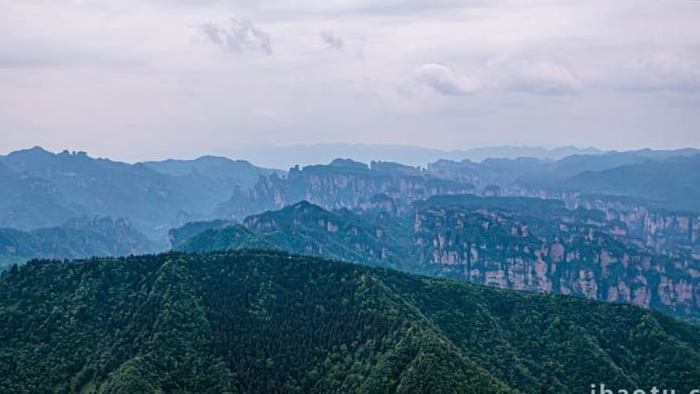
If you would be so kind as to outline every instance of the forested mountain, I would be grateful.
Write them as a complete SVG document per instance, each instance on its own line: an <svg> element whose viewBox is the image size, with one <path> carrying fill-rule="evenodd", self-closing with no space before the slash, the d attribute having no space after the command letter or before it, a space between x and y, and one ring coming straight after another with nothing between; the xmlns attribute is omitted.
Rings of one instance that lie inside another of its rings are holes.
<svg viewBox="0 0 700 394"><path fill-rule="evenodd" d="M628 196L641 198L653 205L669 210L700 212L700 158L700 154L690 156L684 156L671 158L660 162L652 161L616 167L595 173L589 172L582 172L570 178L565 182L565 186L590 193Z"/></svg>
<svg viewBox="0 0 700 394"><path fill-rule="evenodd" d="M198 218L211 218L215 208L238 190L249 187L258 176L271 174L276 171L262 169L243 162L221 158L207 157L192 161L173 161L130 164L89 157L85 152L64 152L55 154L37 147L14 152L0 158L0 184L6 192L0 197L0 226L28 230L44 227L58 226L73 217L82 216L106 216L126 218L152 239L164 245L166 232L170 228Z"/></svg>
<svg viewBox="0 0 700 394"><path fill-rule="evenodd" d="M601 154L576 154L554 161L523 157L514 159L487 159L479 164L468 160L459 161L441 160L428 164L427 172L438 177L455 181L468 182L474 185L477 191L482 192L487 186L497 186L503 195L519 194L522 187L533 192L563 190L591 193L607 193L615 195L624 195L642 200L649 198L639 187L620 185L615 189L602 187L594 188L587 184L586 178L597 179L606 171L624 171L625 166L642 166L647 169L626 173L628 182L639 184L647 183L652 179L664 178L676 173L670 168L675 163L682 166L680 173L690 172L699 166L693 157L700 154L700 150L688 148L668 151L647 149L634 151L616 152L608 152ZM671 196L683 198L683 192L677 187L668 190L657 185ZM671 209L684 209L682 204L674 207L672 199L667 199L667 206Z"/></svg>
<svg viewBox="0 0 700 394"><path fill-rule="evenodd" d="M223 227L213 226L187 239L180 238L180 242L173 245L175 249L193 252L223 251L250 248L273 249L284 250L296 253L340 259L398 268L399 255L395 252L399 242L386 245L370 223L346 210L331 212L304 201L282 209L248 217L240 224L235 224ZM174 233L182 231L177 229Z"/></svg>
<svg viewBox="0 0 700 394"><path fill-rule="evenodd" d="M694 158L698 151L693 149L680 149L669 151L646 150L570 156L557 161L523 157L514 159L490 158L481 162L440 160L430 164L424 169L389 162L373 161L369 165L346 159L336 159L329 164L292 168L286 177L275 175L260 178L251 189L234 193L226 203L220 204L216 212L217 217L240 220L250 214L283 207L304 200L314 203L326 209L353 208L366 204L376 195L385 195L393 199L399 209L405 209L412 203L435 195L458 194L467 192L491 196L549 196L556 198L563 194L620 196L624 196L657 212L661 209L674 213L700 213L700 206L695 206L698 200L693 188L697 183L690 172L697 172L698 164ZM617 171L624 172L625 182L614 182ZM624 170L628 166L644 166L645 170ZM607 182L610 186L592 184L591 182ZM682 174L677 181L671 174Z"/></svg>
<svg viewBox="0 0 700 394"><path fill-rule="evenodd" d="M603 382L609 387L670 387L688 391L700 378L700 334L698 328L637 307L600 303L574 298L521 293L412 276L392 271L270 252L243 252L194 256L178 254L69 262L35 261L4 273L0 282L0 384L6 393L43 392L261 392L360 392L587 393L592 382Z"/></svg>
<svg viewBox="0 0 700 394"><path fill-rule="evenodd" d="M630 237L623 222L607 220L603 211L585 209L569 210L560 201L526 198L481 198L471 195L435 196L414 206L404 214L391 209L391 205L379 204L352 211L345 209L330 211L306 202L246 218L241 224L200 223L187 229L172 231L173 248L190 252L204 252L250 248L271 248L392 268L420 274L457 279L504 288L568 294L614 302L627 302L658 309L686 318L700 318L700 260L684 254L660 254L645 246L642 240ZM195 227L203 232L188 239L183 234L196 234Z"/></svg>
<svg viewBox="0 0 700 394"><path fill-rule="evenodd" d="M162 161L155 161L143 162L144 165L161 173L172 175L177 177L196 176L202 176L216 181L220 186L225 187L228 194L236 187L243 189L249 189L257 182L260 176L268 176L272 174L284 175L286 171L259 168L244 160L232 160L224 157L208 156L204 156L193 160L180 160L170 159Z"/></svg>
<svg viewBox="0 0 700 394"><path fill-rule="evenodd" d="M700 150L688 148L687 149L667 150L654 150L648 149L620 152L608 152L598 155L591 155L577 154L569 156L555 162L551 166L550 175L558 179L570 177L581 173L588 172L605 171L619 166L641 164L650 161L663 161L674 158L692 156L700 154Z"/></svg>
<svg viewBox="0 0 700 394"><path fill-rule="evenodd" d="M110 218L92 218L84 217L72 219L60 226L26 231L4 228L0 228L0 269L10 263L22 262L34 258L69 259L84 258L95 256L122 256L155 252L157 247L143 235L134 229L123 219L114 220Z"/></svg>
<svg viewBox="0 0 700 394"><path fill-rule="evenodd" d="M45 180L13 172L0 160L0 211L0 226L11 226L21 229L43 227L61 223L69 218L78 214L77 210L64 202L55 185Z"/></svg>
<svg viewBox="0 0 700 394"><path fill-rule="evenodd" d="M169 240L171 248L175 245L181 245L189 239L205 231L210 230L221 229L235 224L235 222L217 219L219 220L189 222L180 227L169 230Z"/></svg>
<svg viewBox="0 0 700 394"><path fill-rule="evenodd" d="M256 167L245 161L208 156L193 160L171 160L130 164L92 158L83 152L63 152L56 155L36 147L0 156L0 184L6 192L0 198L0 226L27 230L58 225L75 216L106 216L127 218L141 232L164 246L167 229L195 220L224 219L242 219L249 215L307 200L326 209L353 208L368 204L379 195L390 197L398 210L405 210L414 202L436 195L468 193L491 195L513 195L544 196L569 200L570 194L625 196L656 211L662 208L671 212L698 212L694 173L698 165L694 150L613 152L600 155L576 155L557 161L528 158L506 159L487 159L480 163L467 161L457 162L441 160L423 169L390 162L374 161L368 165L346 159L336 159L329 164L292 168L288 173Z"/></svg>
<svg viewBox="0 0 700 394"><path fill-rule="evenodd" d="M169 254L72 262L37 261L7 269L0 280L0 382L3 392L426 392L586 392L593 381L630 388L653 384L682 389L700 375L700 341L697 328L628 304L635 304L691 321L700 320L700 226L699 157L692 150L619 152L573 156L557 161L528 158L435 162L425 169L381 160L366 164L346 159L281 172L219 157L130 164L92 158L81 152L52 153L36 148L0 156L0 225L0 261L0 265L35 258L65 259L138 254L165 250L168 239L173 249L202 255ZM356 262L371 268L283 254L272 250ZM461 283L409 276L375 267L396 269L437 278L457 279ZM462 282L557 295L525 294L480 287ZM607 306L583 298L612 302Z"/></svg>
<svg viewBox="0 0 700 394"><path fill-rule="evenodd" d="M602 211L607 233L630 237L632 243L652 253L683 261L700 259L700 211L694 209L700 199L696 169L700 164L694 150L613 152L600 155L573 156L555 162L530 158L506 159L487 159L480 163L439 161L424 169L389 162L373 161L369 165L346 159L337 159L329 164L292 168L288 174L256 167L246 162L208 156L193 160L176 160L130 164L92 158L81 152L50 153L39 147L0 156L0 226L25 231L59 226L75 217L107 216L125 219L163 250L168 248L167 230L189 222L217 219L227 223L269 210L278 209L305 200L329 210L344 208L361 212L379 209L403 217L412 212L414 203L436 196L469 192L491 196L520 195L562 200L569 209L588 208ZM356 259L363 257L372 259L389 251L368 246L368 257L358 250L341 257ZM415 240L407 239L401 242L403 250ZM402 219L399 224L408 229L411 224ZM65 256L51 254L55 257L77 257L74 253ZM191 234L181 233L179 238L188 238ZM293 246L276 240L279 245Z"/></svg>

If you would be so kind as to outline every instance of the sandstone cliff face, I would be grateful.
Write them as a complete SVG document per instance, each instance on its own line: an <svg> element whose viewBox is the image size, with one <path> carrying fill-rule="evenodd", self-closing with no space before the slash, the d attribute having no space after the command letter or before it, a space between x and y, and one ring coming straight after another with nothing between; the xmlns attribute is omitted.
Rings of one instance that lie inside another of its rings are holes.
<svg viewBox="0 0 700 394"><path fill-rule="evenodd" d="M468 281L503 288L543 292L555 292L614 302L625 302L685 314L693 314L700 310L700 291L699 262L691 259L671 258L649 253L643 249L632 248L594 226L574 224L556 226L556 231L550 232L540 231L540 236L532 234L529 226L506 213L493 211L466 212L448 209L432 209L416 212L413 219L413 244L418 251L416 257L423 264L439 265L443 272L462 277Z"/></svg>
<svg viewBox="0 0 700 394"><path fill-rule="evenodd" d="M327 209L366 207L382 203L385 209L400 211L408 209L412 202L436 195L449 195L466 193L472 190L471 185L440 179L415 169L407 169L401 166L373 162L373 167L368 167L358 163L343 161L329 165L309 166L302 169L296 167L291 169L287 177L283 178L276 175L261 178L250 191L236 193L230 201L219 207L218 213L223 216L242 219L246 215L260 212L271 209L278 209L302 201L307 201ZM377 195L385 197L384 201L376 200Z"/></svg>
<svg viewBox="0 0 700 394"><path fill-rule="evenodd" d="M658 253L689 257L700 258L700 215L691 213L671 212L652 208L647 205L627 199L607 196L592 196L573 191L559 191L537 190L522 188L512 188L509 193L513 195L559 200L564 202L569 209L575 209L582 208L604 212L604 221L608 226L608 232L613 235L634 238L639 240L641 245Z"/></svg>
<svg viewBox="0 0 700 394"><path fill-rule="evenodd" d="M474 184L475 193L486 196L523 196L564 201L569 209L585 208L599 210L604 213L605 231L612 235L637 239L639 245L659 253L688 257L700 258L700 213L676 212L654 208L656 205L632 198L609 195L592 195L560 186L552 180L558 179L562 182L588 167L573 167L561 173L562 167L556 163L520 159L516 160L488 160L482 163L475 163L467 161L458 162L443 160L428 165L427 172L433 175L458 182ZM689 198L684 195L677 195L678 199Z"/></svg>
<svg viewBox="0 0 700 394"><path fill-rule="evenodd" d="M209 234L196 245L220 244L230 248L270 245L283 250L394 268L421 274L463 280L496 287L529 291L559 293L612 302L624 302L657 309L686 318L700 318L700 261L689 256L660 254L629 236L626 223L618 223L613 226L605 212L581 207L571 211L558 201L535 198L481 198L471 195L437 196L399 211L396 201L387 195L378 195L353 210L343 209L330 211L306 202L248 217L242 224L252 235L241 237L223 232Z"/></svg>

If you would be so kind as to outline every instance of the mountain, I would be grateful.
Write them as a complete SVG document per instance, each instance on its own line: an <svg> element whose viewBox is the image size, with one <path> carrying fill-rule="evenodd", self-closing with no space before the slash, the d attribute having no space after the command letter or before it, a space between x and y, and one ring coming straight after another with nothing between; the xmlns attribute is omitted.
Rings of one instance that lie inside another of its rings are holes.
<svg viewBox="0 0 700 394"><path fill-rule="evenodd" d="M327 165L318 165L292 168L285 179L276 175L260 179L256 185L249 191L234 194L229 201L219 206L217 213L219 217L236 219L240 219L250 214L272 209L276 209L305 200L329 209L340 208L354 208L364 204L371 204L373 199L380 195L386 196L394 201L399 209L409 206L413 201L440 194L453 194L473 191L473 185L442 179L426 173L417 168L389 162L372 162L368 165L348 159L336 159Z"/></svg>
<svg viewBox="0 0 700 394"><path fill-rule="evenodd" d="M590 172L594 173L629 165L643 164L647 162L661 163L678 158L686 158L700 154L700 150L689 148L673 150L653 150L649 149L619 152L615 151L602 153L589 154L577 153L555 160L550 160L532 157L501 158L497 157L485 158L479 163L467 159L462 161L440 160L428 164L427 173L445 179L472 183L479 192L489 185L496 185L507 195L516 193L521 186L544 189L555 189L560 188L562 182L579 174Z"/></svg>
<svg viewBox="0 0 700 394"><path fill-rule="evenodd" d="M93 256L121 256L147 253L156 251L156 246L143 235L134 229L123 219L114 220L110 218L90 218L85 217L72 219L60 226L56 227L38 229L26 232L14 229L0 228L0 268L9 263L15 263L37 258L68 259L85 258Z"/></svg>
<svg viewBox="0 0 700 394"><path fill-rule="evenodd" d="M549 172L552 162L533 158L518 158L516 159L487 159L480 163L464 160L459 162L446 160L440 160L429 164L426 171L430 175L444 179L473 185L475 192L482 194L488 193L489 190L497 190L496 194L510 194L513 186L517 184L521 179L533 177L539 179Z"/></svg>
<svg viewBox="0 0 700 394"><path fill-rule="evenodd" d="M52 183L42 179L13 172L0 161L0 202L0 226L11 226L21 229L25 229L48 226L63 222L71 217L79 214L77 209L64 201L62 195Z"/></svg>
<svg viewBox="0 0 700 394"><path fill-rule="evenodd" d="M437 178L473 185L475 192L482 195L525 196L565 200L570 209L602 203L609 207L624 203L625 207L619 207L625 211L646 210L651 216L700 214L697 174L700 167L700 150L687 148L674 150L644 150L621 152L610 152L594 155L577 154L555 161L542 160L531 158L505 159L487 159L479 164L468 160L459 161L441 160L429 164L425 172ZM611 215L619 214L605 208Z"/></svg>
<svg viewBox="0 0 700 394"><path fill-rule="evenodd" d="M523 146L519 147L515 146L502 146L500 147L489 147L477 148L466 150L463 158L479 162L489 159L507 159L530 158L545 160L558 160L575 154L598 155L604 152L592 147L581 149L574 146L568 146L552 148L534 147Z"/></svg>
<svg viewBox="0 0 700 394"><path fill-rule="evenodd" d="M175 245L181 245L190 238L208 230L215 230L224 228L235 224L235 222L224 220L213 220L209 221L201 221L189 222L180 227L169 230L169 243L171 248Z"/></svg>
<svg viewBox="0 0 700 394"><path fill-rule="evenodd" d="M285 146L272 145L242 146L227 149L227 153L234 156L246 158L252 162L272 168L289 168L297 165L304 166L327 163L338 157L345 157L357 161L367 163L380 160L403 163L412 166L424 166L428 163L443 159L460 161L466 159L479 162L489 158L508 158L531 157L547 160L557 160L573 154L598 154L603 152L594 148L587 148L581 149L571 146L548 149L540 147L517 147L511 146L478 148L458 150L452 150L434 149L408 145L329 143L325 144L295 145Z"/></svg>
<svg viewBox="0 0 700 394"><path fill-rule="evenodd" d="M218 228L213 227L173 245L177 249L202 253L203 252L259 248L284 250L296 253L353 261L361 261L380 265L397 267L398 256L388 250L381 238L363 219L346 210L330 212L318 206L303 201L276 211L271 211L248 217L242 223ZM176 233L183 230L175 230Z"/></svg>
<svg viewBox="0 0 700 394"><path fill-rule="evenodd" d="M255 166L244 160L232 160L224 157L208 156L203 156L193 160L180 160L170 159L162 161L157 161L143 162L144 165L161 173L171 175L177 177L185 177L191 175L197 175L209 178L226 187L229 193L235 187L239 187L243 189L249 189L258 181L259 176L268 176L272 174L283 175L286 173L279 170L266 169Z"/></svg>
<svg viewBox="0 0 700 394"><path fill-rule="evenodd" d="M648 160L642 163L621 166L597 172L582 172L566 180L564 186L589 193L613 195L620 195L642 199L655 206L670 210L700 212L700 154L690 156L681 156L661 161Z"/></svg>
<svg viewBox="0 0 700 394"><path fill-rule="evenodd" d="M17 151L0 157L0 186L9 191L0 198L0 226L28 230L45 227L59 226L70 218L82 216L106 216L126 218L140 231L165 247L167 229L198 219L211 219L216 207L228 199L238 190L247 188L261 175L278 174L276 171L258 168L246 162L212 157L205 157L191 161L172 161L131 164L89 157L85 152L63 152L55 154L38 147Z"/></svg>
<svg viewBox="0 0 700 394"><path fill-rule="evenodd" d="M653 150L649 149L621 152L608 152L598 155L575 154L564 158L553 163L549 172L551 176L560 179L570 177L582 173L590 171L602 171L625 165L641 164L650 161L663 161L678 157L694 156L700 154L700 150L691 148L671 150Z"/></svg>
<svg viewBox="0 0 700 394"><path fill-rule="evenodd" d="M561 200L570 208L593 208L603 211L608 219L624 222L630 234L640 239L660 253L676 253L680 251L700 258L700 193L698 173L700 166L700 154L687 156L677 156L660 160L646 159L636 164L622 165L600 171L585 171L572 176L559 179L553 178L545 179L521 178L507 190L507 194L513 195Z"/></svg>
<svg viewBox="0 0 700 394"><path fill-rule="evenodd" d="M187 206L186 196L174 189L169 176L157 172L143 165L133 165L102 159L93 159L83 152L63 152L56 155L36 147L32 149L13 152L2 158L2 163L16 174L39 179L48 184L55 190L61 204L71 207L77 216L108 216L128 218L141 230L150 234L155 233L158 226L168 225L181 209ZM7 222L2 225L9 227L19 227L15 222ZM54 226L59 225L68 218L62 218L59 222L49 223ZM30 227L37 228L38 223Z"/></svg>
<svg viewBox="0 0 700 394"><path fill-rule="evenodd" d="M680 173L692 171L694 150L658 151L649 150L574 156L558 161L529 158L490 158L481 162L440 160L423 169L389 161L371 161L369 165L349 159L335 159L328 164L292 168L288 173L256 167L246 161L207 156L194 160L173 160L132 164L93 158L82 152L63 152L55 154L37 147L0 156L0 184L7 192L0 197L0 226L27 230L60 225L71 217L88 216L125 217L141 232L165 248L167 230L191 221L220 218L240 220L249 215L306 200L328 209L355 208L383 195L395 200L398 210L406 209L411 203L434 195L470 192L487 195L526 195L570 191L624 194L641 200L663 198L662 202L653 206L671 209L695 209L695 195L686 193L694 185L666 184L670 180L661 179L654 185L662 195L645 195L643 181L651 176L668 178L666 170L643 170L627 174L629 190L615 190L593 183L585 177L597 177L601 171L623 170L628 165L673 167L672 163L685 160L688 168L678 163ZM608 182L616 183L614 173Z"/></svg>
<svg viewBox="0 0 700 394"><path fill-rule="evenodd" d="M199 253L250 248L269 248L304 254L357 262L431 276L457 279L501 288L567 294L613 302L626 302L657 309L688 319L700 319L700 260L684 254L661 254L645 246L642 240L631 237L623 221L608 221L603 211L586 209L568 210L561 201L526 198L482 198L470 195L435 196L423 202L418 202L405 212L392 211L392 205L378 204L351 211L346 209L330 211L306 202L246 218L242 223L229 226L208 226L201 224L202 232L189 238L182 237L172 246L177 250Z"/></svg>
<svg viewBox="0 0 700 394"><path fill-rule="evenodd" d="M700 257L700 210L695 170L698 160L694 150L613 152L599 155L580 155L557 161L528 158L506 159L487 159L482 162L441 160L430 164L427 169L386 161L372 161L367 164L348 159L335 159L328 164L292 168L287 174L254 166L244 161L208 156L193 160L171 160L133 164L93 158L82 152L63 152L55 154L37 147L0 157L0 187L5 191L0 197L0 226L24 231L59 226L74 217L110 216L124 218L164 251L168 246L168 230L192 221L223 220L242 220L250 215L281 208L305 200L329 210L344 208L361 210L381 206L402 215L410 210L413 203L433 196L473 193L489 196L523 196L561 199L571 209L582 207L603 210L608 222L623 221L629 235L642 241L656 253Z"/></svg>
<svg viewBox="0 0 700 394"><path fill-rule="evenodd" d="M4 392L265 392L369 392L572 393L589 392L591 382L602 382L610 388L665 387L689 391L700 378L700 335L696 327L632 306L606 304L573 298L511 292L325 260L268 252L244 252L193 256L177 254L68 262L35 261L4 273L0 282L0 382Z"/></svg>

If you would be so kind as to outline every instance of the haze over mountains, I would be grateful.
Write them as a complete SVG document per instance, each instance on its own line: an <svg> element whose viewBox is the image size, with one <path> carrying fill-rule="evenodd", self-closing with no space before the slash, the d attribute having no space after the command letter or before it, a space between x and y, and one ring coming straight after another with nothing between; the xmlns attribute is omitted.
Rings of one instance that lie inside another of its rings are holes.
<svg viewBox="0 0 700 394"><path fill-rule="evenodd" d="M275 0L271 1L165 0L0 0L0 293L0 394L183 394L188 393L361 394L700 394L700 1Z"/></svg>
<svg viewBox="0 0 700 394"><path fill-rule="evenodd" d="M501 158L514 159L520 157L531 157L546 160L557 160L575 154L599 154L603 152L595 148L588 148L580 149L573 146L552 148L517 146L488 147L457 150L432 149L408 145L328 143L324 144L294 145L287 146L265 145L258 145L227 148L226 152L235 157L241 157L263 166L275 168L287 168L297 165L310 165L330 162L337 157L350 158L354 160L367 163L379 160L397 162L413 166L425 166L429 163L442 159L457 160L469 160L479 162L489 158Z"/></svg>
<svg viewBox="0 0 700 394"><path fill-rule="evenodd" d="M77 259L97 256L118 256L150 253L159 250L157 245L135 229L124 219L113 220L109 217L81 217L71 219L59 226L24 231L10 228L0 228L0 267L12 263L19 263L31 258Z"/></svg>
<svg viewBox="0 0 700 394"><path fill-rule="evenodd" d="M692 148L673 151L648 150L571 155L557 161L534 158L489 158L482 161L440 159L421 168L382 160L366 164L349 159L335 159L327 165L295 166L287 172L258 167L246 161L207 156L194 160L170 160L132 164L92 158L83 152L51 153L37 147L0 156L0 181L7 191L0 201L0 260L6 264L34 258L77 258L95 256L135 254L175 248L192 252L269 248L340 259L506 288L577 295L594 299L631 303L660 309L685 318L700 317L700 265L700 152Z"/></svg>
<svg viewBox="0 0 700 394"><path fill-rule="evenodd" d="M326 209L354 208L383 200L403 212L415 202L436 195L464 194L543 197L563 200L569 208L584 206L602 209L608 216L634 212L639 216L639 209L650 211L645 216L627 220L635 228L648 226L646 219L664 220L665 215L684 214L688 221L686 232L692 235L695 223L691 217L700 211L700 184L696 170L700 157L698 150L606 152L602 154L578 154L554 161L534 158L486 159L479 163L468 160L437 160L422 168L384 161L372 161L369 165L351 160L333 160L330 164L291 168L289 172L258 167L246 161L207 156L194 160L171 160L131 164L93 158L83 152L52 153L37 147L0 156L0 183L5 191L0 200L0 226L25 231L61 226L75 217L109 217L115 220L124 219L161 249L167 249L167 231L191 221L220 219L242 220L249 215L307 200ZM689 236L688 243L692 245L694 236ZM637 236L647 236L636 230Z"/></svg>
<svg viewBox="0 0 700 394"><path fill-rule="evenodd" d="M72 217L85 216L105 216L128 219L137 229L156 241L162 241L168 229L179 223L184 223L190 218L206 217L219 203L230 197L234 189L251 187L259 175L269 175L279 171L258 168L246 162L221 158L205 157L189 162L186 166L177 161L171 161L130 164L103 159L90 158L85 152L63 152L55 154L36 147L31 149L13 152L0 158L0 181L8 192L0 200L0 226L29 230L44 227L58 226Z"/></svg>
<svg viewBox="0 0 700 394"><path fill-rule="evenodd" d="M348 158L335 158L327 164L295 166L286 171L259 167L246 161L213 156L132 164L91 157L83 152L52 153L37 147L0 157L0 315L0 384L9 392L271 392L429 392L577 393L589 390L592 381L625 387L654 384L687 389L700 379L700 181L700 150L577 153L557 160L532 157L436 160L422 167L378 159L365 163Z"/></svg>

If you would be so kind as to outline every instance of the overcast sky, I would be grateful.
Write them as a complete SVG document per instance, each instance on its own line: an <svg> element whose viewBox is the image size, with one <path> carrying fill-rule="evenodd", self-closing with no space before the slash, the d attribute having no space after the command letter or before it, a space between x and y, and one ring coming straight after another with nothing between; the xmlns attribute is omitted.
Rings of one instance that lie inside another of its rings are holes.
<svg viewBox="0 0 700 394"><path fill-rule="evenodd" d="M128 160L195 156L206 153L224 154L242 145L334 142L411 144L452 150L494 145L593 146L604 148L700 146L700 0L590 1L312 0L239 0L0 0L0 152L36 145L55 150L67 148Z"/></svg>

